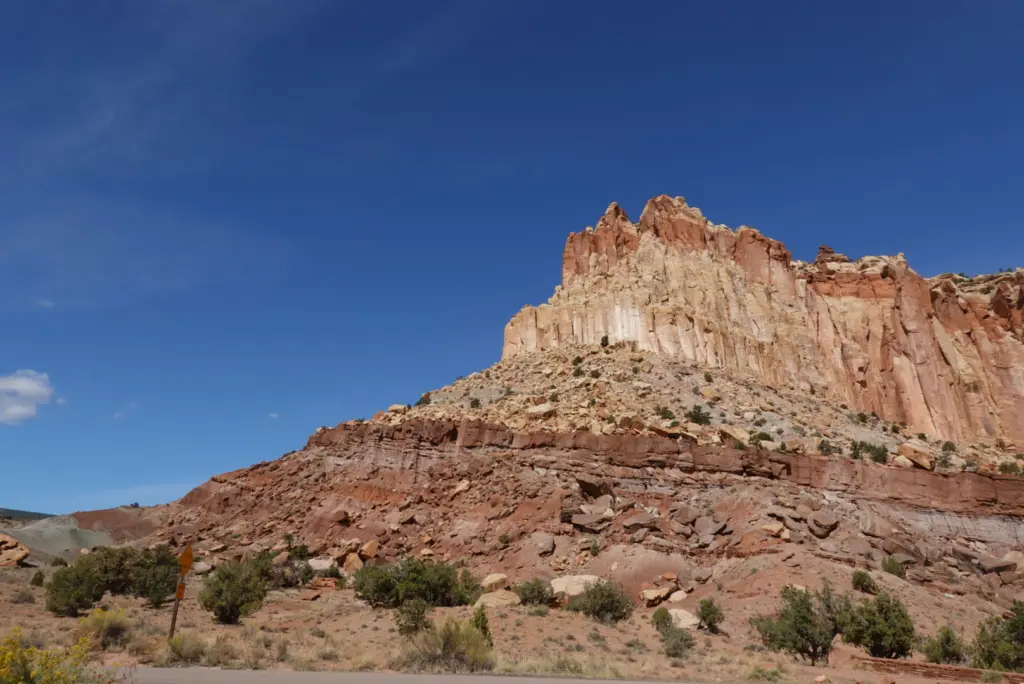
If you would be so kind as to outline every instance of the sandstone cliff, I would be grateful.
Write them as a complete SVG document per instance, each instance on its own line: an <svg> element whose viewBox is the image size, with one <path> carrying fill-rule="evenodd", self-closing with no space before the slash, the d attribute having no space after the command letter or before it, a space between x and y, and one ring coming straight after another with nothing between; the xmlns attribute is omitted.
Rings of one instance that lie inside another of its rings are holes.
<svg viewBox="0 0 1024 684"><path fill-rule="evenodd" d="M682 199L660 196L648 202L638 223L631 223L618 204L612 204L595 228L569 235L563 255L562 284L546 304L522 309L505 327L503 358L576 344L597 344L606 334L611 342L630 341L640 349L724 369L773 387L800 387L862 411L873 411L889 421L908 423L910 430L957 441L995 436L1024 443L1024 270L970 279L947 274L926 280L910 269L903 255L851 260L824 247L813 264L793 260L785 246L746 226L734 231L712 223Z"/></svg>

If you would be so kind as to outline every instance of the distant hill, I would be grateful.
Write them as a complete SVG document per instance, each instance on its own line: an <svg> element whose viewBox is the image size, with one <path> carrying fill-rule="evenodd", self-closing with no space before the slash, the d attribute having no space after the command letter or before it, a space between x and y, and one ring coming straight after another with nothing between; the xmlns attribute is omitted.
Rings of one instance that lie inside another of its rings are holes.
<svg viewBox="0 0 1024 684"><path fill-rule="evenodd" d="M0 518L4 518L21 521L30 521L48 518L53 516L49 514L38 513L4 508L0 507Z"/></svg>

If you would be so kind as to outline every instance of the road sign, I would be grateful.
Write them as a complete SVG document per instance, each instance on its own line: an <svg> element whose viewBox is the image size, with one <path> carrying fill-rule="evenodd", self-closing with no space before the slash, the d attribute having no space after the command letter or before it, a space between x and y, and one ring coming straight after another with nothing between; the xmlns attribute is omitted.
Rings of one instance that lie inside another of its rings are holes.
<svg viewBox="0 0 1024 684"><path fill-rule="evenodd" d="M193 553L191 544L189 544L179 558L179 564L182 576L186 575L190 570L193 564Z"/></svg>
<svg viewBox="0 0 1024 684"><path fill-rule="evenodd" d="M175 599L180 600L184 598L185 590L185 584L180 582L177 586L176 590Z"/></svg>

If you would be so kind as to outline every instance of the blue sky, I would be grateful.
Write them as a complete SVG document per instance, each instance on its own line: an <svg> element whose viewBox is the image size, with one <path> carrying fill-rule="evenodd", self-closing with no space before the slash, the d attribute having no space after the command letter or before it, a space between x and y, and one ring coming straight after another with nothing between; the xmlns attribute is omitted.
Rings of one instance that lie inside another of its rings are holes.
<svg viewBox="0 0 1024 684"><path fill-rule="evenodd" d="M788 244L798 258L810 258L822 242L850 255L905 252L918 272L989 272L1024 262L1020 204L1024 191L1024 4L1015 1L963 2L488 2L484 0L373 3L270 0L48 1L0 6L0 313L6 329L0 340L0 506L55 512L171 500L210 476L298 449L316 427L370 414L497 361L503 325L522 305L546 300L557 283L566 233L593 223L614 199L636 219L646 198L659 194L684 195L715 222L752 225Z"/></svg>

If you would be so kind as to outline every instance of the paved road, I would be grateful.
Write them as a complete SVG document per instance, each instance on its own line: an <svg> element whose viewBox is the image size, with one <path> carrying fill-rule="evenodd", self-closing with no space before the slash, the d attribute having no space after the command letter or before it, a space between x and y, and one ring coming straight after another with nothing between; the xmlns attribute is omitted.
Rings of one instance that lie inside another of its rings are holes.
<svg viewBox="0 0 1024 684"><path fill-rule="evenodd" d="M526 684L537 684L538 678L514 676L444 675L417 675L378 673L352 673L224 670L201 668L171 668L165 669L139 668L135 674L137 684L288 684L295 681L301 684L454 684ZM557 684L594 684L594 680L558 678ZM618 680L616 684L642 684L625 681Z"/></svg>

